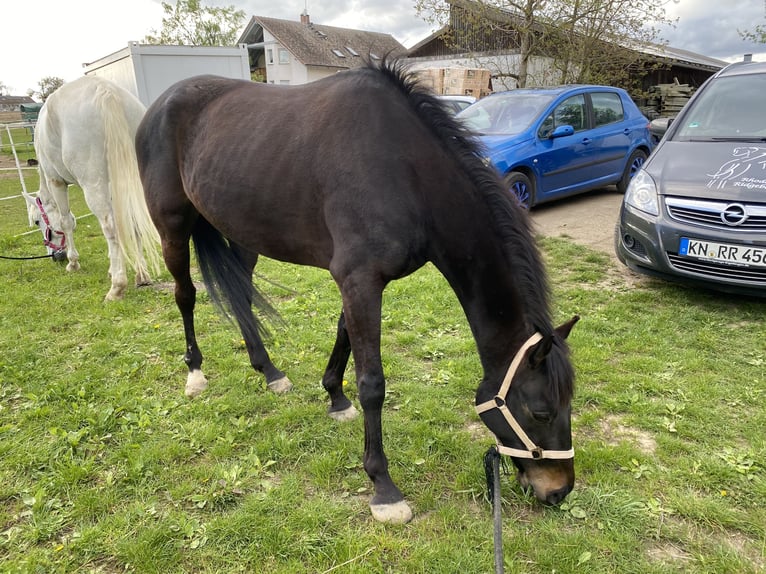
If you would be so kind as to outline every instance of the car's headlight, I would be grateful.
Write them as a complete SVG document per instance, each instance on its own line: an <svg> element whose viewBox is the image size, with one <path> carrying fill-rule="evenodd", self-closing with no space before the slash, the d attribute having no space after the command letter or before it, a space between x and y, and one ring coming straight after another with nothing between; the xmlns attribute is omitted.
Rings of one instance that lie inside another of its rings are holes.
<svg viewBox="0 0 766 574"><path fill-rule="evenodd" d="M658 198L655 182L647 172L642 169L631 180L625 195L625 202L629 205L635 208L655 216L659 215Z"/></svg>

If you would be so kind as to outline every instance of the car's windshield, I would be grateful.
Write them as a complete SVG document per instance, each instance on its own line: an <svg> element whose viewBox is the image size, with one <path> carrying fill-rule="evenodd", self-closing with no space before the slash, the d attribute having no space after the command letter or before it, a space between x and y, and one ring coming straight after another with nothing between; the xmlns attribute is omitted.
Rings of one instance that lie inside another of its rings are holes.
<svg viewBox="0 0 766 574"><path fill-rule="evenodd" d="M458 116L470 130L483 135L511 135L520 133L525 130L536 120L552 99L552 95L533 93L522 91L513 91L506 94L495 95L481 99L462 112Z"/></svg>
<svg viewBox="0 0 766 574"><path fill-rule="evenodd" d="M719 77L706 86L695 100L689 104L693 107L686 111L671 139L678 141L701 140L756 140L766 138L766 107L764 107L764 94L766 94L766 74L749 74Z"/></svg>

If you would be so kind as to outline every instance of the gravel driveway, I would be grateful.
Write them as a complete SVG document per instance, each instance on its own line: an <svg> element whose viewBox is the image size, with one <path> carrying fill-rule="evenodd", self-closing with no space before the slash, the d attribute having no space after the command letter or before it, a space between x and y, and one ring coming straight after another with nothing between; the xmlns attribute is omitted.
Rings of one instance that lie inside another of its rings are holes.
<svg viewBox="0 0 766 574"><path fill-rule="evenodd" d="M613 241L613 234L623 196L611 186L597 191L540 205L532 208L531 215L538 232L542 235L552 237L564 237L589 248L609 254L617 265L621 266L614 252Z"/></svg>

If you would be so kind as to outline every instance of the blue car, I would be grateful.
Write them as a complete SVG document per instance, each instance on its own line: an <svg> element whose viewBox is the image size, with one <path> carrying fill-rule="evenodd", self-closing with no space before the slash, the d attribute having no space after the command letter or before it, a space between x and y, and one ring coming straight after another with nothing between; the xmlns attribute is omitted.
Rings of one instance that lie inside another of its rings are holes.
<svg viewBox="0 0 766 574"><path fill-rule="evenodd" d="M526 207L615 184L620 194L625 192L632 177L640 169L652 150L652 138L647 119L624 90L614 87L590 85L571 85L552 88L526 88L493 94L478 101L457 115L470 130L477 134L485 148L487 158L504 178L510 190Z"/></svg>

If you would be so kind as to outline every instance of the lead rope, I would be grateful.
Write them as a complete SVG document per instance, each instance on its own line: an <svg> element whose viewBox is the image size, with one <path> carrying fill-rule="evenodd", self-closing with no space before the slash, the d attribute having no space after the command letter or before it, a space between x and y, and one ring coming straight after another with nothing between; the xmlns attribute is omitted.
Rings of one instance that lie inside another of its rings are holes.
<svg viewBox="0 0 766 574"><path fill-rule="evenodd" d="M491 446L484 457L485 469L488 486L488 490L492 492L493 519L494 543L494 554L495 574L504 574L504 558L502 536L502 518L500 476L500 454L494 446Z"/></svg>
<svg viewBox="0 0 766 574"><path fill-rule="evenodd" d="M539 447L531 440L507 407L506 400L513 378L528 350L543 339L543 335L536 331L519 349L511 362L497 394L494 398L477 405L475 409L478 414L497 408L518 438L524 443L526 450L511 448L504 446L496 435L496 446L491 446L483 458L488 489L492 494L494 525L494 558L496 574L504 574L504 565L502 543L502 516L500 482L500 454L515 457L535 459L566 459L574 457L574 451L571 447L568 451L545 450Z"/></svg>

